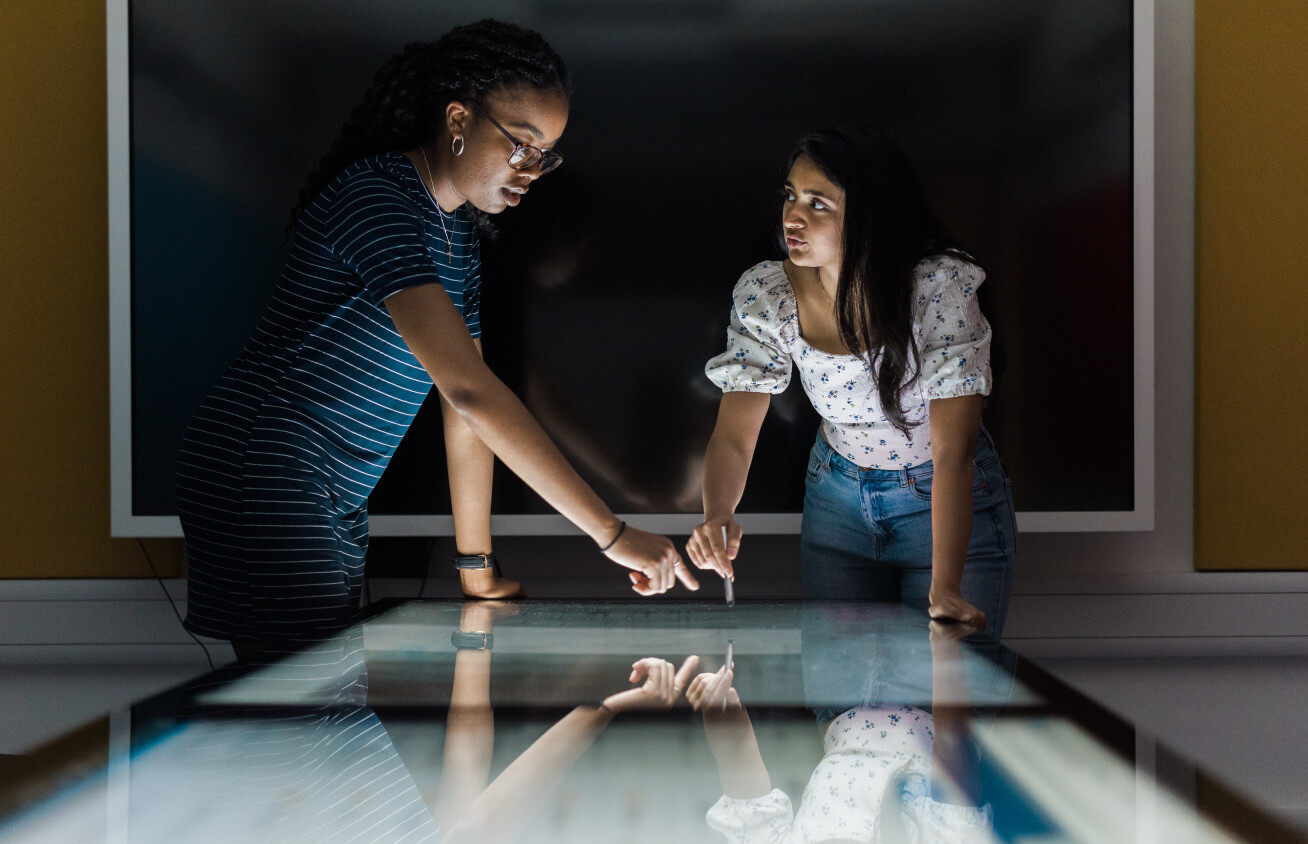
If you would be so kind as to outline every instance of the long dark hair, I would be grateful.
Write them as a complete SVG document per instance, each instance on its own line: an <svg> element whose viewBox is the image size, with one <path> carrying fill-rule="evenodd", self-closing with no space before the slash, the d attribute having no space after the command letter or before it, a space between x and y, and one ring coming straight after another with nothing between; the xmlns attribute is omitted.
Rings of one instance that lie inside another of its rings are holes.
<svg viewBox="0 0 1308 844"><path fill-rule="evenodd" d="M572 92L571 78L563 61L539 33L504 22L488 19L453 29L435 42L410 42L381 66L372 84L355 107L325 155L303 185L287 233L314 197L349 163L369 155L415 148L429 142L443 126L445 108L452 100L475 97L498 87L525 84L542 91L556 91L568 99ZM485 215L477 212L478 224L486 225Z"/></svg>
<svg viewBox="0 0 1308 844"><path fill-rule="evenodd" d="M914 267L926 256L951 251L962 251L936 218L908 158L893 137L879 128L860 124L829 127L802 137L793 149L786 164L787 173L798 157L805 156L844 193L843 254L836 294L836 313L839 335L846 348L862 357L875 370L875 382L882 409L890 423L907 436L910 426L901 405L910 372L916 374L920 361L912 326L913 317Z"/></svg>

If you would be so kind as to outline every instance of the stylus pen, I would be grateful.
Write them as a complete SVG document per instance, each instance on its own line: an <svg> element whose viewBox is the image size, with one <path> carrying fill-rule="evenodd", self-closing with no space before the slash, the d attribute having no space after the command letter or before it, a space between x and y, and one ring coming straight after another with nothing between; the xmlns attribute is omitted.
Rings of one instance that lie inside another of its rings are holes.
<svg viewBox="0 0 1308 844"><path fill-rule="evenodd" d="M724 576L725 595L726 603L728 607L734 606L734 589L733 582L731 577ZM726 554L727 542L727 527L723 524L722 529L724 552Z"/></svg>

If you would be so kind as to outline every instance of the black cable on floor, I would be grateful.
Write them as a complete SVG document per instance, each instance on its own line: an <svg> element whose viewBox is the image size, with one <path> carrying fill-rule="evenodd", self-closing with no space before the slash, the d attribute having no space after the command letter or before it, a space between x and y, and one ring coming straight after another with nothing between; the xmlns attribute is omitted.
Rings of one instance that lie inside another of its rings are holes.
<svg viewBox="0 0 1308 844"><path fill-rule="evenodd" d="M150 568L164 593L178 621L194 641L202 648L210 669L215 670L214 664L207 648L191 631L185 628L180 613L167 589L159 572L155 566L149 553L142 539L138 538L138 542Z"/></svg>

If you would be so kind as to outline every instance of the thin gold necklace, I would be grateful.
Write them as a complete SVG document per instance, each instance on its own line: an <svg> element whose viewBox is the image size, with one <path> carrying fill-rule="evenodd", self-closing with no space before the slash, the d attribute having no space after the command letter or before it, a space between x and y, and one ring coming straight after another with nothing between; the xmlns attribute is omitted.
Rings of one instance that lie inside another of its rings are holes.
<svg viewBox="0 0 1308 844"><path fill-rule="evenodd" d="M448 257L452 257L452 245L449 233L446 227L444 219L445 214L439 205L435 197L435 183L431 173L428 159L425 152L425 148L421 146L419 148L423 160L428 182L425 186L428 189L430 198L438 211L438 218L445 236L447 247L446 252Z"/></svg>
<svg viewBox="0 0 1308 844"><path fill-rule="evenodd" d="M836 308L836 303L834 294L828 291L822 281L819 267L815 268L812 276L815 284L830 307L831 312L835 314Z"/></svg>

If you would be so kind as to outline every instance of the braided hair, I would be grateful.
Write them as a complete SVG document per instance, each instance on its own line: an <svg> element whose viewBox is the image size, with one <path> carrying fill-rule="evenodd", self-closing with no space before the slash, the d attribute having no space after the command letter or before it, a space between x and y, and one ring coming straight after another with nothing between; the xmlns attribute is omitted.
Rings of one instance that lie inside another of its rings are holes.
<svg viewBox="0 0 1308 844"><path fill-rule="evenodd" d="M541 91L555 91L569 99L572 92L571 78L563 61L538 32L491 19L455 28L435 42L411 42L386 61L315 169L302 187L287 232L320 191L347 165L369 155L415 148L429 141L441 127L446 106L453 100L475 97L498 87L525 84ZM486 215L475 211L479 227L490 228Z"/></svg>

